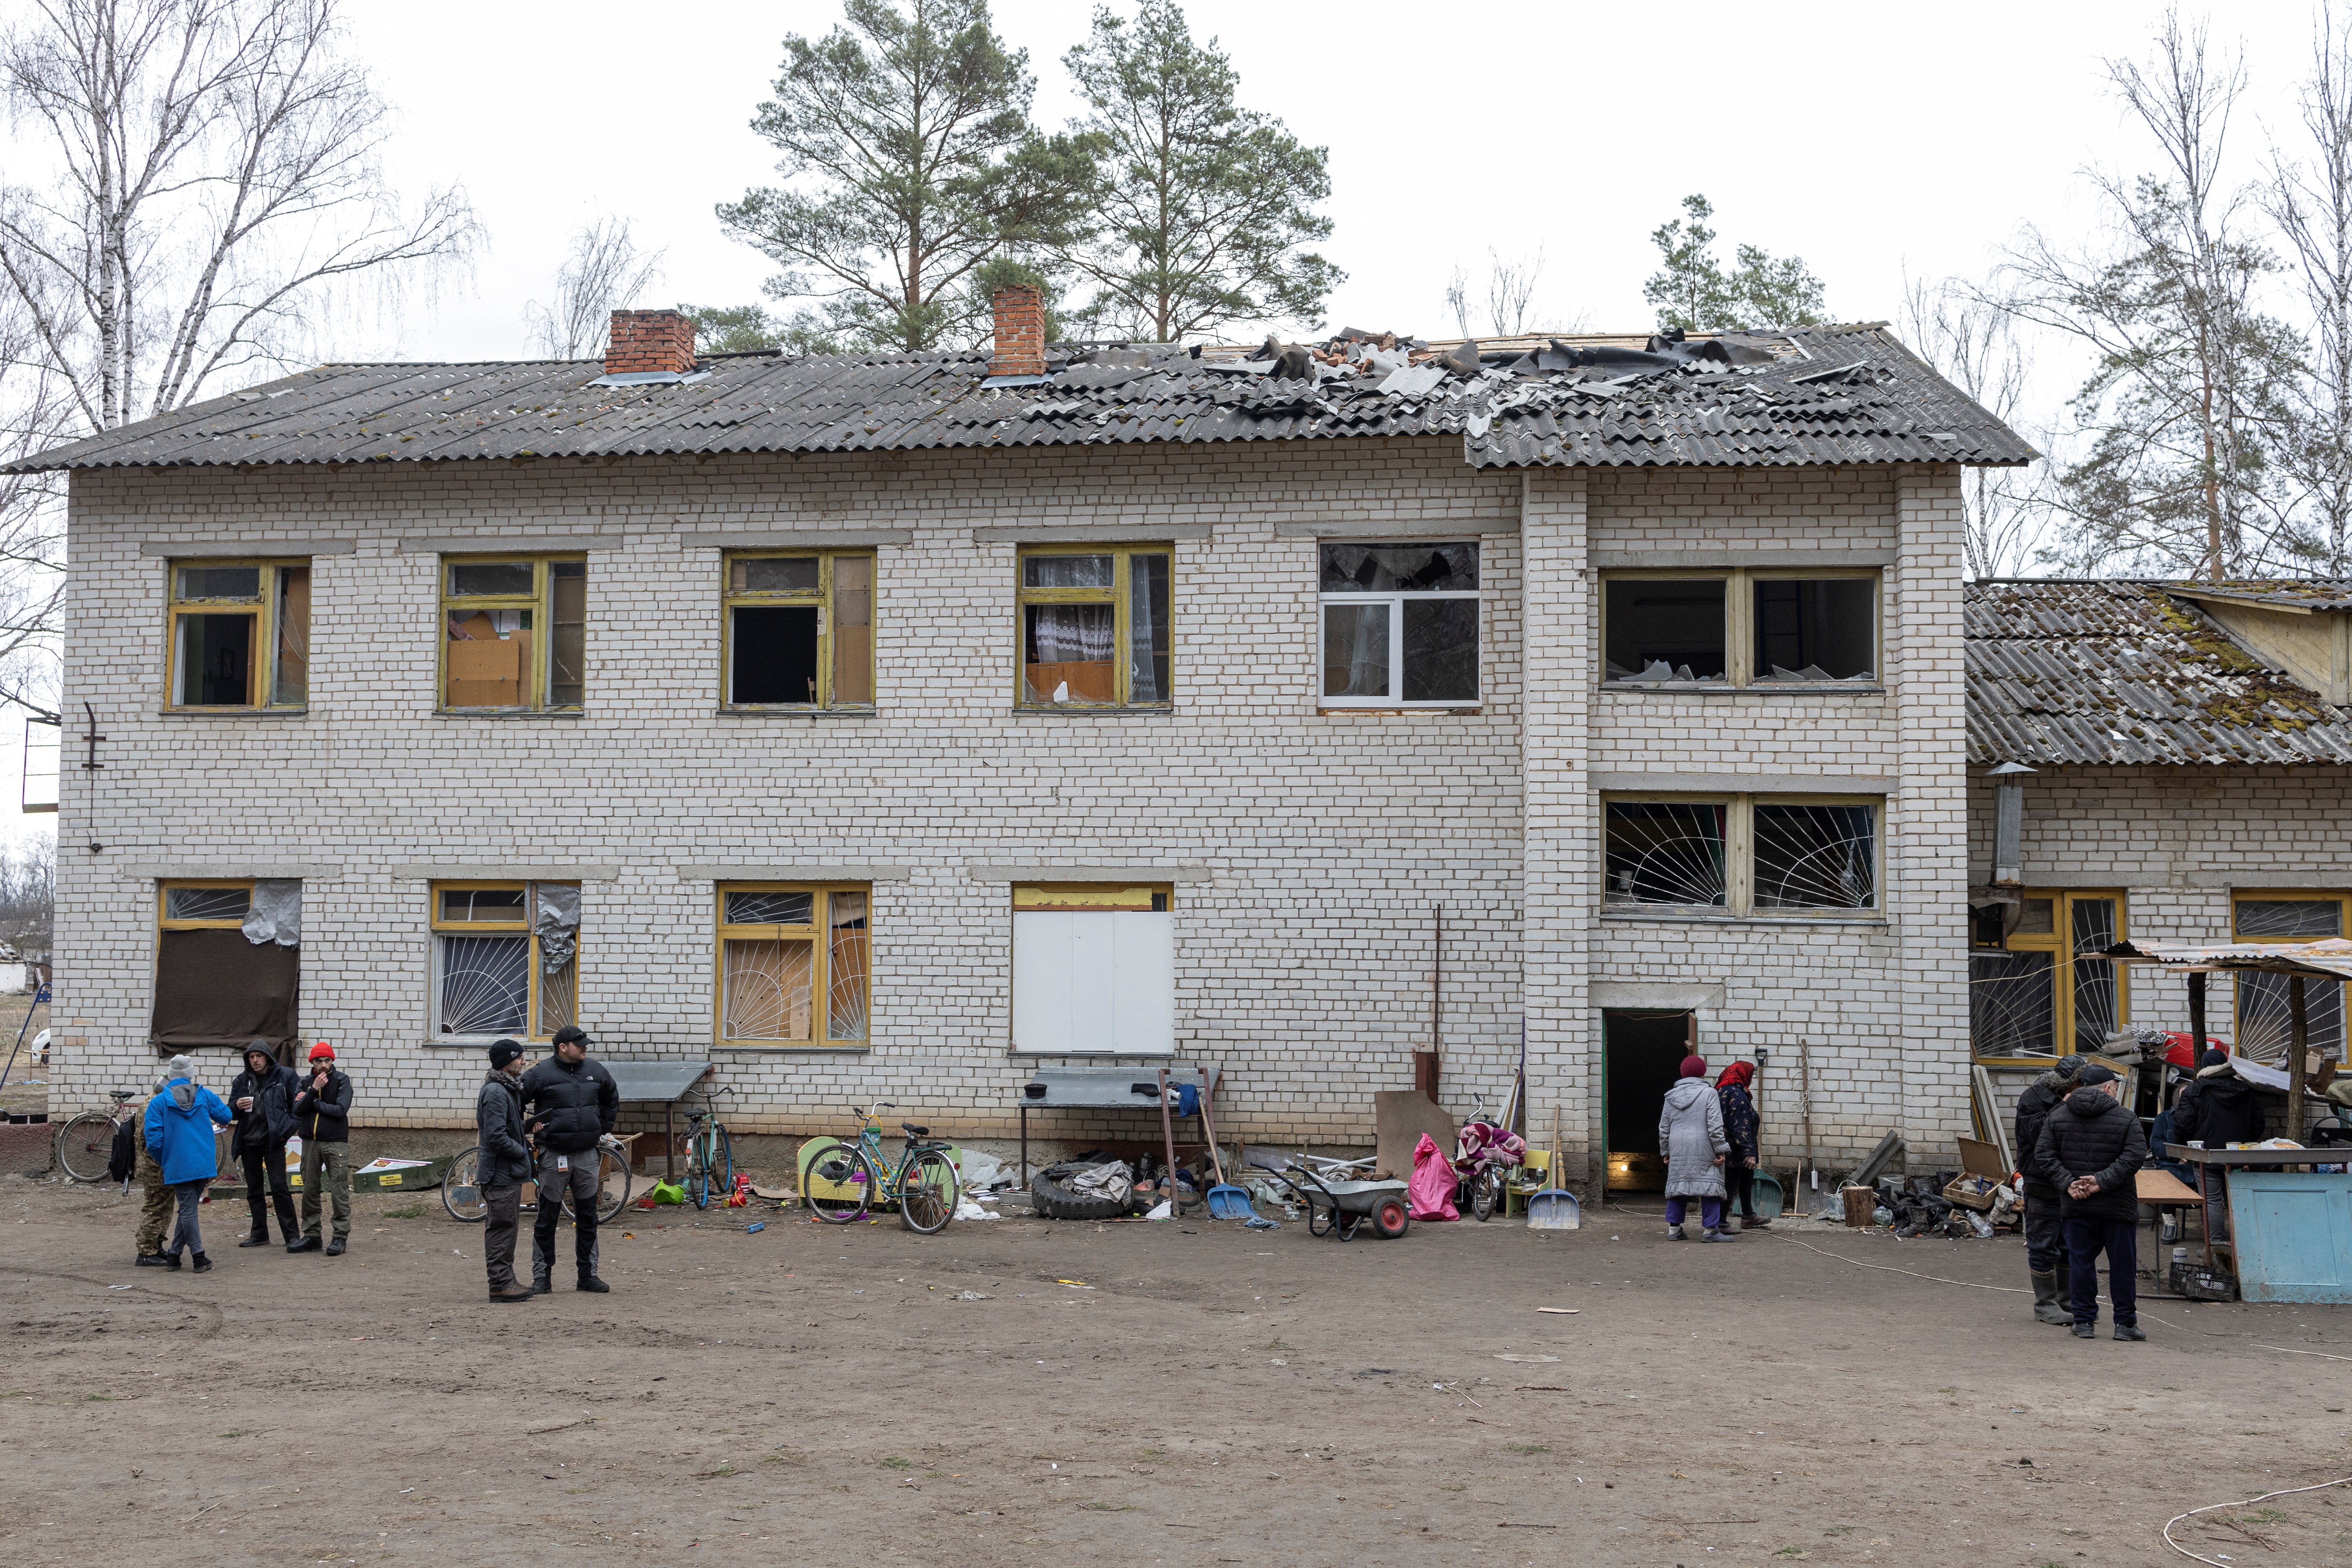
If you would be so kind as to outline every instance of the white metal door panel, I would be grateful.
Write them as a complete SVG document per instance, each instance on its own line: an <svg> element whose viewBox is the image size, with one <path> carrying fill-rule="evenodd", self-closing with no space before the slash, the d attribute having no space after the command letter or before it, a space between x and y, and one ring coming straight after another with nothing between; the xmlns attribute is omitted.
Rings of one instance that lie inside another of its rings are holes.
<svg viewBox="0 0 2352 1568"><path fill-rule="evenodd" d="M1115 981L1110 1036L1119 1054L1172 1054L1174 1032L1173 973L1173 916L1171 912L1117 911L1108 921L1113 941Z"/></svg>
<svg viewBox="0 0 2352 1568"><path fill-rule="evenodd" d="M1073 950L1076 926L1088 916L1067 911L1017 911L1013 916L1013 1034L1014 1048L1024 1052L1055 1053L1080 1048L1074 1036L1072 1011Z"/></svg>

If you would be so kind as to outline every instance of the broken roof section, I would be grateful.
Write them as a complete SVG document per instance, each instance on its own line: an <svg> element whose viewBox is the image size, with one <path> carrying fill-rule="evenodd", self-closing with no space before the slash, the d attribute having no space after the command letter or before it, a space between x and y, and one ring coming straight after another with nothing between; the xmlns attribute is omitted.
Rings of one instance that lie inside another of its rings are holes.
<svg viewBox="0 0 2352 1568"><path fill-rule="evenodd" d="M2117 581L1995 580L1969 584L1964 595L1969 760L1977 763L2212 765L2352 763L2352 710L2337 707L2230 635L2191 600L2210 589L2207 584ZM2352 583L2260 584L2274 593L2352 599Z"/></svg>
<svg viewBox="0 0 2352 1568"><path fill-rule="evenodd" d="M1350 331L1315 345L1185 349L1166 345L1054 345L1044 376L990 379L988 352L706 357L684 381L614 386L598 362L326 365L22 459L16 470L140 466L341 463L639 454L803 453L1119 444L1453 437L1474 468L1603 465L2025 464L2035 452L1876 325L1666 338L1583 336L1434 343Z"/></svg>

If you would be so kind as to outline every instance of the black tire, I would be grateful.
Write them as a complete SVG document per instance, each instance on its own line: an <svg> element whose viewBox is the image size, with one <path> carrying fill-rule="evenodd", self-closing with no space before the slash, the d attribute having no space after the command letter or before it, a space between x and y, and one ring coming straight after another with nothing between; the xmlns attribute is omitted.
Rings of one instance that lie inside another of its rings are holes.
<svg viewBox="0 0 2352 1568"><path fill-rule="evenodd" d="M1376 1235L1383 1239L1394 1239L1405 1236L1410 1225L1410 1209L1402 1198L1391 1197L1381 1200L1372 1215L1372 1223Z"/></svg>
<svg viewBox="0 0 2352 1568"><path fill-rule="evenodd" d="M71 1181L95 1184L106 1181L116 1128L115 1119L102 1111L86 1111L68 1121L56 1133L54 1142L55 1160Z"/></svg>
<svg viewBox="0 0 2352 1568"><path fill-rule="evenodd" d="M873 1165L861 1145L842 1143L824 1152L809 1168L811 1177L819 1177L825 1167L834 1165L841 1174L820 1176L830 1184L849 1185L853 1196L819 1198L804 1194L804 1202L818 1217L831 1224L848 1225L866 1216L879 1183Z"/></svg>
<svg viewBox="0 0 2352 1568"><path fill-rule="evenodd" d="M908 1230L930 1236L943 1229L954 1217L959 1197L959 1184L954 1166L946 1154L939 1150L925 1150L903 1169L898 1199L902 1226Z"/></svg>
<svg viewBox="0 0 2352 1568"><path fill-rule="evenodd" d="M1045 1218L1072 1220L1105 1220L1124 1216L1129 1206L1127 1200L1097 1199L1081 1195L1058 1178L1041 1172L1032 1177L1030 1187L1033 1210Z"/></svg>
<svg viewBox="0 0 2352 1568"><path fill-rule="evenodd" d="M450 1217L462 1223L478 1224L486 1222L489 1208L477 1184L479 1146L465 1151L453 1159L446 1173L441 1188L442 1202Z"/></svg>
<svg viewBox="0 0 2352 1568"><path fill-rule="evenodd" d="M1470 1183L1470 1206L1474 1217L1482 1223L1490 1220L1502 1206L1503 1194L1503 1177L1500 1166L1487 1165L1480 1168Z"/></svg>

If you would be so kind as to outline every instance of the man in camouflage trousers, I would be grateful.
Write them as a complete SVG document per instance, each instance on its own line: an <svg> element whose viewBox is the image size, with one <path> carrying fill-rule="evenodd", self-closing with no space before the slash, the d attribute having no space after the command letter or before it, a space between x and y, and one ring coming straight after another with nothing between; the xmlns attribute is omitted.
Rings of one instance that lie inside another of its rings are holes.
<svg viewBox="0 0 2352 1568"><path fill-rule="evenodd" d="M178 1261L163 1251L164 1237L175 1214L175 1199L172 1189L165 1183L162 1165L146 1142L143 1114L134 1114L131 1122L137 1151L135 1173L142 1195L136 1237L137 1266L177 1268Z"/></svg>

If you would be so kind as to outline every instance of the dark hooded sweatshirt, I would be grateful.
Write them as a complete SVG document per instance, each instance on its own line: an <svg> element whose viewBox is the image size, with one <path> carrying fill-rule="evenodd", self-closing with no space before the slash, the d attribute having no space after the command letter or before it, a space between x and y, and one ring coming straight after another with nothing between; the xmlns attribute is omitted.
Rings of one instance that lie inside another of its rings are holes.
<svg viewBox="0 0 2352 1568"><path fill-rule="evenodd" d="M2072 1078L2053 1070L2042 1073L2021 1092L2016 1104L2015 1121L2016 1153L2027 1196L2053 1205L2059 1202L2062 1192L2041 1180L2034 1163L2042 1131L2049 1115L2064 1099L2073 1082Z"/></svg>
<svg viewBox="0 0 2352 1568"><path fill-rule="evenodd" d="M2099 1179L2099 1190L2086 1198L2061 1197L2061 1214L2066 1219L2086 1218L2136 1225L2139 1214L2133 1175L2147 1163L2148 1149L2138 1117L2097 1086L2076 1089L2045 1121L2033 1163L2045 1185L2061 1192L2077 1176L2095 1175Z"/></svg>
<svg viewBox="0 0 2352 1568"><path fill-rule="evenodd" d="M2221 1149L2231 1142L2261 1142L2263 1120L2253 1087L2225 1067L2211 1077L2201 1076L2182 1092L2174 1110L2173 1129L2175 1141L2183 1143L2200 1139L2208 1149Z"/></svg>
<svg viewBox="0 0 2352 1568"><path fill-rule="evenodd" d="M226 1097L233 1108L239 1100L251 1096L256 1103L251 1110L237 1111L234 1146L236 1153L281 1148L294 1132L292 1103L304 1080L294 1069L272 1060L258 1075L249 1066L236 1077Z"/></svg>

